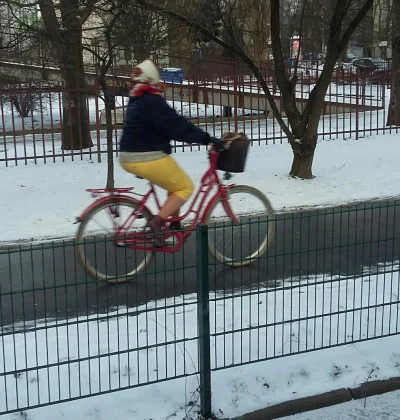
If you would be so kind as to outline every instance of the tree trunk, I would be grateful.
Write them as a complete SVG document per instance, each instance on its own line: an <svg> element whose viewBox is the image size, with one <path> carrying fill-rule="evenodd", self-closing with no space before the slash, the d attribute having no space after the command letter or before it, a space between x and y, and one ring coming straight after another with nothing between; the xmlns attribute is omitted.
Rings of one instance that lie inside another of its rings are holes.
<svg viewBox="0 0 400 420"><path fill-rule="evenodd" d="M398 71L391 70L393 71L391 87L391 93L388 113L387 122L387 126L400 126L400 75Z"/></svg>
<svg viewBox="0 0 400 420"><path fill-rule="evenodd" d="M81 21L77 15L79 10L79 2L76 0L61 0L60 7L62 22L64 28L61 32L61 36L62 48L60 45L60 66L62 75L65 82L66 91L63 97L63 115L62 150L82 150L93 146L90 133L90 125L87 100L87 94L83 54L82 38L83 34Z"/></svg>
<svg viewBox="0 0 400 420"><path fill-rule="evenodd" d="M93 146L90 133L90 125L87 101L87 92L85 92L85 76L82 53L81 41L75 40L75 42L71 42L70 47L66 48L67 52L64 58L63 75L66 85L66 91L63 96L63 115L62 146L62 150L82 150Z"/></svg>
<svg viewBox="0 0 400 420"><path fill-rule="evenodd" d="M14 107L18 113L21 117L26 117L26 115L23 115L23 111L20 105L20 102L16 96L14 96L11 101Z"/></svg>
<svg viewBox="0 0 400 420"><path fill-rule="evenodd" d="M38 0L42 20L50 42L56 54L60 67L62 77L65 83L66 91L63 95L62 137L61 144L63 150L82 150L93 146L90 134L90 126L87 102L87 93L85 89L85 74L83 60L83 48L82 43L83 31L82 26L85 20L80 15L86 13L86 7L82 8L80 0Z"/></svg>
<svg viewBox="0 0 400 420"><path fill-rule="evenodd" d="M391 94L388 114L387 123L388 126L400 126L400 23L400 0L393 0L393 24L392 47L392 67Z"/></svg>
<svg viewBox="0 0 400 420"><path fill-rule="evenodd" d="M295 150L293 153L293 160L291 170L289 175L293 177L297 177L303 179L313 179L312 169L312 165L313 161L314 153L307 155L303 157L298 154Z"/></svg>
<svg viewBox="0 0 400 420"><path fill-rule="evenodd" d="M78 89L68 89L63 96L63 112L62 145L62 150L83 150L92 147L93 145L91 138L89 116L85 93ZM76 82L72 84L76 86Z"/></svg>
<svg viewBox="0 0 400 420"><path fill-rule="evenodd" d="M112 189L115 187L114 172L114 161L113 138L113 129L112 112L114 105L114 97L109 93L107 85L106 80L102 80L100 83L102 87L104 96L105 103L106 125L107 149L107 177L106 188Z"/></svg>
<svg viewBox="0 0 400 420"><path fill-rule="evenodd" d="M297 177L303 179L312 179L313 177L312 168L313 160L318 138L318 126L319 116L315 115L310 118L310 123L301 139L290 140L291 145L293 152L293 157L292 166L289 175L293 177Z"/></svg>
<svg viewBox="0 0 400 420"><path fill-rule="evenodd" d="M106 107L106 121L107 143L107 163L108 161L107 168L107 180L106 187L111 189L115 187L114 174L114 161L113 138L113 133L112 114L112 110L108 107Z"/></svg>

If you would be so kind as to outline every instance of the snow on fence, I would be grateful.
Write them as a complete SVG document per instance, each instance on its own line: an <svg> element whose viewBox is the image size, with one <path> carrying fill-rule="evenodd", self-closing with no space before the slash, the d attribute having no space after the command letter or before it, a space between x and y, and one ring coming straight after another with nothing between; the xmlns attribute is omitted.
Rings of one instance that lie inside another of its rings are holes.
<svg viewBox="0 0 400 420"><path fill-rule="evenodd" d="M101 91L93 75L87 75L87 89L82 92L66 91L59 82L32 80L21 83L2 86L0 97L0 162L6 165L26 164L30 161L36 162L49 162L82 159L84 155L101 162L107 149L104 103ZM184 80L179 84L168 84L166 99L177 111L214 136L218 136L225 131L244 131L254 142L269 144L282 143L288 141L274 117L269 104L257 80L252 75L238 74L227 76L214 74L211 78ZM362 79L353 71L338 70L334 74L328 90L318 133L324 138L358 138L387 130L386 123L390 92L386 78L375 80ZM109 88L113 101L112 120L113 146L116 154L127 102L129 77L109 78ZM296 88L298 108L303 108L318 75L318 69L305 72L301 70ZM265 76L278 108L282 109L280 94L274 82L273 74L270 70ZM58 70L49 68L47 72L48 79L55 78ZM194 147L175 142L175 147L190 151ZM74 106L81 108L75 113ZM63 111L63 103L68 105Z"/></svg>

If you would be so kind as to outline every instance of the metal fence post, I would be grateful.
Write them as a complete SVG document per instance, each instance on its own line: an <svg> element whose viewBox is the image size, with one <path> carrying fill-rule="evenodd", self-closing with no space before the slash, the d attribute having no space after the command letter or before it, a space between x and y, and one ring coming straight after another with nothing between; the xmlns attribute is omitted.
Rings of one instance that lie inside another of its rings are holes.
<svg viewBox="0 0 400 420"><path fill-rule="evenodd" d="M356 75L356 140L360 139L359 138L359 83L360 73L358 69L357 68Z"/></svg>
<svg viewBox="0 0 400 420"><path fill-rule="evenodd" d="M197 308L198 330L199 336L198 345L200 380L200 399L201 415L206 419L211 418L211 366L210 343L210 325L209 302L209 269L208 246L208 226L200 223L197 227L196 236L197 266Z"/></svg>

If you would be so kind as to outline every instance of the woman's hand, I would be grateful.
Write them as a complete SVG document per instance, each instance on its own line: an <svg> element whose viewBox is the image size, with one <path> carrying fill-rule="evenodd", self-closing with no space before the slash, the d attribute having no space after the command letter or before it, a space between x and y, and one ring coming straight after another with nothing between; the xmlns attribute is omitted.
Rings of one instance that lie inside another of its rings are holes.
<svg viewBox="0 0 400 420"><path fill-rule="evenodd" d="M213 145L218 152L225 150L225 145L223 140L217 138L211 137L210 140L209 144Z"/></svg>

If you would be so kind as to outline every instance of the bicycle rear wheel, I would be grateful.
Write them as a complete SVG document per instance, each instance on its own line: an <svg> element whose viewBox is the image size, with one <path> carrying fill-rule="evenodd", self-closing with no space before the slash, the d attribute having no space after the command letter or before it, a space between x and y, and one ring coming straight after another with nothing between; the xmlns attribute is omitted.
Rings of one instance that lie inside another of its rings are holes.
<svg viewBox="0 0 400 420"><path fill-rule="evenodd" d="M129 237L133 235L139 235L145 228L147 222L152 216L147 210L132 216L138 209L139 205L135 200L127 198L110 197L110 199L94 206L81 222L76 235L76 249L79 262L82 267L92 277L97 280L105 280L113 284L126 282L134 277L143 270L151 262L153 252L135 249L129 246ZM123 226L130 229L122 235L117 236L117 228Z"/></svg>
<svg viewBox="0 0 400 420"><path fill-rule="evenodd" d="M248 265L264 254L267 250L274 237L275 231L275 213L267 197L258 190L248 186L236 185L228 190L228 198L230 207L240 223L234 222L227 213L224 206L222 196L217 200L209 210L205 218L205 222L209 225L209 252L216 260L229 266L236 267L244 266Z"/></svg>

